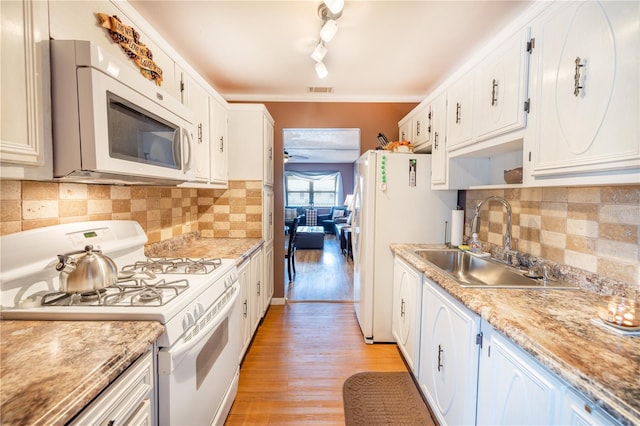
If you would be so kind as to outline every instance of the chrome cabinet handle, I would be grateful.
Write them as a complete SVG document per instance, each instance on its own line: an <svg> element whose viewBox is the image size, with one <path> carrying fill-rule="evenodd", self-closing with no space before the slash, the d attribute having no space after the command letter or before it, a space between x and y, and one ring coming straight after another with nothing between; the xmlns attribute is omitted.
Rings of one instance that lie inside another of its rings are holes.
<svg viewBox="0 0 640 426"><path fill-rule="evenodd" d="M497 105L497 100L496 95L497 93L498 83L496 79L493 79L492 86L492 93L491 106L493 106Z"/></svg>
<svg viewBox="0 0 640 426"><path fill-rule="evenodd" d="M442 345L438 345L438 361L437 367L438 371L441 371L441 368L443 368L442 360L443 350L441 346Z"/></svg>
<svg viewBox="0 0 640 426"><path fill-rule="evenodd" d="M201 144L203 140L202 138L203 136L202 127L202 123L199 123L198 126L198 143Z"/></svg>
<svg viewBox="0 0 640 426"><path fill-rule="evenodd" d="M257 294L260 295L261 293L261 283L259 280L257 283Z"/></svg>
<svg viewBox="0 0 640 426"><path fill-rule="evenodd" d="M459 124L461 120L461 105L458 101L456 104L456 124Z"/></svg>
<svg viewBox="0 0 640 426"><path fill-rule="evenodd" d="M416 135L419 136L420 136L421 131L420 130L420 123L419 119L416 123Z"/></svg>
<svg viewBox="0 0 640 426"><path fill-rule="evenodd" d="M581 64L581 59L578 55L575 60L574 86L574 90L573 94L577 97L580 93L580 90L584 88L580 84L580 79L581 77L580 72L580 68L584 66L584 64Z"/></svg>
<svg viewBox="0 0 640 426"><path fill-rule="evenodd" d="M404 317L405 315L405 302L402 298L401 303L401 317Z"/></svg>
<svg viewBox="0 0 640 426"><path fill-rule="evenodd" d="M438 132L434 132L434 149L438 149Z"/></svg>
<svg viewBox="0 0 640 426"><path fill-rule="evenodd" d="M428 127L427 132L430 133L431 133L432 127L431 123L432 119L432 113L433 112L429 111L428 116Z"/></svg>
<svg viewBox="0 0 640 426"><path fill-rule="evenodd" d="M243 315L246 319L247 316L248 310L248 304L246 298L245 301L243 303Z"/></svg>
<svg viewBox="0 0 640 426"><path fill-rule="evenodd" d="M220 152L224 152L224 138L222 135L220 138L220 143L219 148Z"/></svg>

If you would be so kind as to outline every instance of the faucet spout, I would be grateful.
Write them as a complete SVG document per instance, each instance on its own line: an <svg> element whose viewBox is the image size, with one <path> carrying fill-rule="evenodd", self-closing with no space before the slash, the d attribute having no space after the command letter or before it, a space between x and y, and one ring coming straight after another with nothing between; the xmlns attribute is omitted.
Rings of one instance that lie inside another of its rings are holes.
<svg viewBox="0 0 640 426"><path fill-rule="evenodd" d="M480 209L484 203L490 201L494 200L499 202L505 207L507 214L507 218L506 229L504 237L504 243L505 253L507 253L511 250L512 242L511 225L512 227L512 210L510 205L508 201L502 197L496 196L489 196L483 200L478 203L476 207L474 216L472 220L471 229L472 234L478 232L478 224L480 212Z"/></svg>

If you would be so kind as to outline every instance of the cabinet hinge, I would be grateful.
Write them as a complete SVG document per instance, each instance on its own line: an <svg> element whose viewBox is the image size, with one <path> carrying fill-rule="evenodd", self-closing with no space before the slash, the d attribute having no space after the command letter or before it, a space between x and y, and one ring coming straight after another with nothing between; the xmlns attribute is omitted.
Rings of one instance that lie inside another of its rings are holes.
<svg viewBox="0 0 640 426"><path fill-rule="evenodd" d="M530 113L530 109L531 103L530 98L524 102L524 110L526 113Z"/></svg>
<svg viewBox="0 0 640 426"><path fill-rule="evenodd" d="M480 346L480 348L482 348L483 338L483 333L481 332L476 335L476 344Z"/></svg>
<svg viewBox="0 0 640 426"><path fill-rule="evenodd" d="M535 38L531 38L531 40L526 43L526 50L530 55L532 52L532 51L535 47Z"/></svg>

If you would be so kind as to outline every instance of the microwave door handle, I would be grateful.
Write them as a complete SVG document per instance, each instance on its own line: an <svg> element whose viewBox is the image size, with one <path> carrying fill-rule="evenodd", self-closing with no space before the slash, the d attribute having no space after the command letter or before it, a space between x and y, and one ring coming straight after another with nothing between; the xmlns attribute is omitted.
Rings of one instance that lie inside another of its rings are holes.
<svg viewBox="0 0 640 426"><path fill-rule="evenodd" d="M192 162L192 155L193 139L191 133L185 128L183 128L182 131L184 135L186 140L185 149L185 158L183 164L183 171L187 172L191 170Z"/></svg>

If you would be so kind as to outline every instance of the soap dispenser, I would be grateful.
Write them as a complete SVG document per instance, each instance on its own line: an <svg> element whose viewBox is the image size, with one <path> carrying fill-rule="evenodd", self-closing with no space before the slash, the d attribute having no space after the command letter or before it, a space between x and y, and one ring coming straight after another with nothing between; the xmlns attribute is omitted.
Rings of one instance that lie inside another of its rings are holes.
<svg viewBox="0 0 640 426"><path fill-rule="evenodd" d="M473 233L469 245L471 252L475 253L479 253L482 251L480 241L479 242L477 233Z"/></svg>

